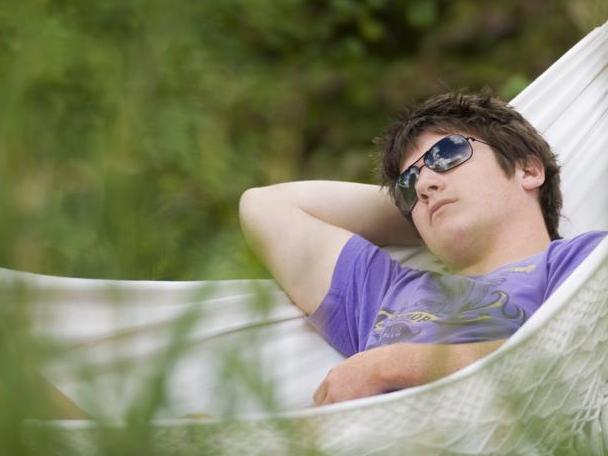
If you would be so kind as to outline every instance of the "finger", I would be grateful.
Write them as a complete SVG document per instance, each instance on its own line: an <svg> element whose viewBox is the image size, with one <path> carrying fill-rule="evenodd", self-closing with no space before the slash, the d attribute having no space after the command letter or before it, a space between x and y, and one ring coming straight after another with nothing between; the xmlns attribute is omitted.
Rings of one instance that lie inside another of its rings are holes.
<svg viewBox="0 0 608 456"><path fill-rule="evenodd" d="M313 396L313 400L315 405L322 405L325 400L327 393L328 386L326 381L324 380L320 385L315 392Z"/></svg>

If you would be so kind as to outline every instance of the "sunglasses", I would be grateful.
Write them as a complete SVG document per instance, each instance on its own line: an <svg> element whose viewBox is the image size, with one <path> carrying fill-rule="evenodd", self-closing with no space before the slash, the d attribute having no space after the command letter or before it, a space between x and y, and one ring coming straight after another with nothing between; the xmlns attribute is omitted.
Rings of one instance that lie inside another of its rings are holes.
<svg viewBox="0 0 608 456"><path fill-rule="evenodd" d="M441 139L422 155L416 159L414 163L416 163L423 158L423 163L421 166L413 165L407 168L398 178L395 185L395 193L397 205L405 217L410 217L418 198L416 187L420 174L421 169L425 166L436 172L443 173L448 171L464 163L472 157L473 153L471 142L476 141L488 145L488 143L472 137L467 137L457 134L452 134Z"/></svg>

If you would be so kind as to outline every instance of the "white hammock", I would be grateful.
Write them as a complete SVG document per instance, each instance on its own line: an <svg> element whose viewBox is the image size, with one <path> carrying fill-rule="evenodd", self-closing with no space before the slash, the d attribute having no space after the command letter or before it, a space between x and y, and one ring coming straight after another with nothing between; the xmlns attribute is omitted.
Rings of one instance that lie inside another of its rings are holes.
<svg viewBox="0 0 608 456"><path fill-rule="evenodd" d="M592 455L608 454L608 244L607 238L508 342L491 355L450 376L424 386L320 408L311 408L311 394L329 369L342 358L305 324L304 318L272 281L164 282L107 281L53 277L3 270L5 279L20 279L38 290L34 308L36 333L60 338L68 348L66 355L48 368L47 376L88 412L119 420L125 415L125 405L137 397L138 382L150 375L151 363L146 360L166 347L171 336L170 327L188 307L203 315L187 336L189 345L167 378L168 404L155 421L153 444L163 453L195 454L202 450L227 454L284 454L313 447L332 455L399 454L551 455L559 452ZM512 101L515 106L541 131L558 154L563 170L563 189L567 219L560 228L565 238L590 229L608 229L608 23L588 35ZM219 417L227 406L216 398L223 393L216 376L224 352L232 346L251 358L275 388L278 412L266 413L245 387L223 392L233 398L237 419L229 421L180 419L187 413L203 413ZM83 421L30 422L25 431L31 445L36 446L38 431L51 427L77 454L94 454L97 441L93 422ZM249 305L256 294L252 285L267 292L265 300L274 304L262 315ZM89 381L83 381L78 367L82 363L106 367ZM118 374L116 359L140 360L131 367L129 377ZM410 251L405 257L424 262Z"/></svg>

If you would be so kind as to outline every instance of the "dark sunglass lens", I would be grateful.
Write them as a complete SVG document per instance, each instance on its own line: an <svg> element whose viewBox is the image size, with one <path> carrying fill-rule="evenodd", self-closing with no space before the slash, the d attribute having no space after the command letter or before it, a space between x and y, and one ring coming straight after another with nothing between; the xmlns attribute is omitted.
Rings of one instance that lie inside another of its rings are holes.
<svg viewBox="0 0 608 456"><path fill-rule="evenodd" d="M417 196L415 187L419 174L419 169L414 166L409 168L403 173L400 176L397 181L396 190L399 206L401 207L402 211L409 212L417 200Z"/></svg>
<svg viewBox="0 0 608 456"><path fill-rule="evenodd" d="M435 171L442 172L447 171L459 165L469 159L472 154L472 149L468 140L464 137L457 135L451 135L439 141L425 154L424 161L427 166Z"/></svg>

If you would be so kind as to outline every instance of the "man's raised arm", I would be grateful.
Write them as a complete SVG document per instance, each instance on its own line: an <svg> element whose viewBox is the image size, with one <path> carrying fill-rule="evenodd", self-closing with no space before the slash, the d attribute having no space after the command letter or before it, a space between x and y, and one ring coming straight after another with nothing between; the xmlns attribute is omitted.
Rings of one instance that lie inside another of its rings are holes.
<svg viewBox="0 0 608 456"><path fill-rule="evenodd" d="M279 184L247 190L241 197L239 212L243 231L248 241L261 258L277 281L295 303L308 314L314 312L329 289L334 268L341 249L354 232L379 245L414 245L419 243L414 230L390 200L388 194L377 186L364 184L330 181L303 181Z"/></svg>

